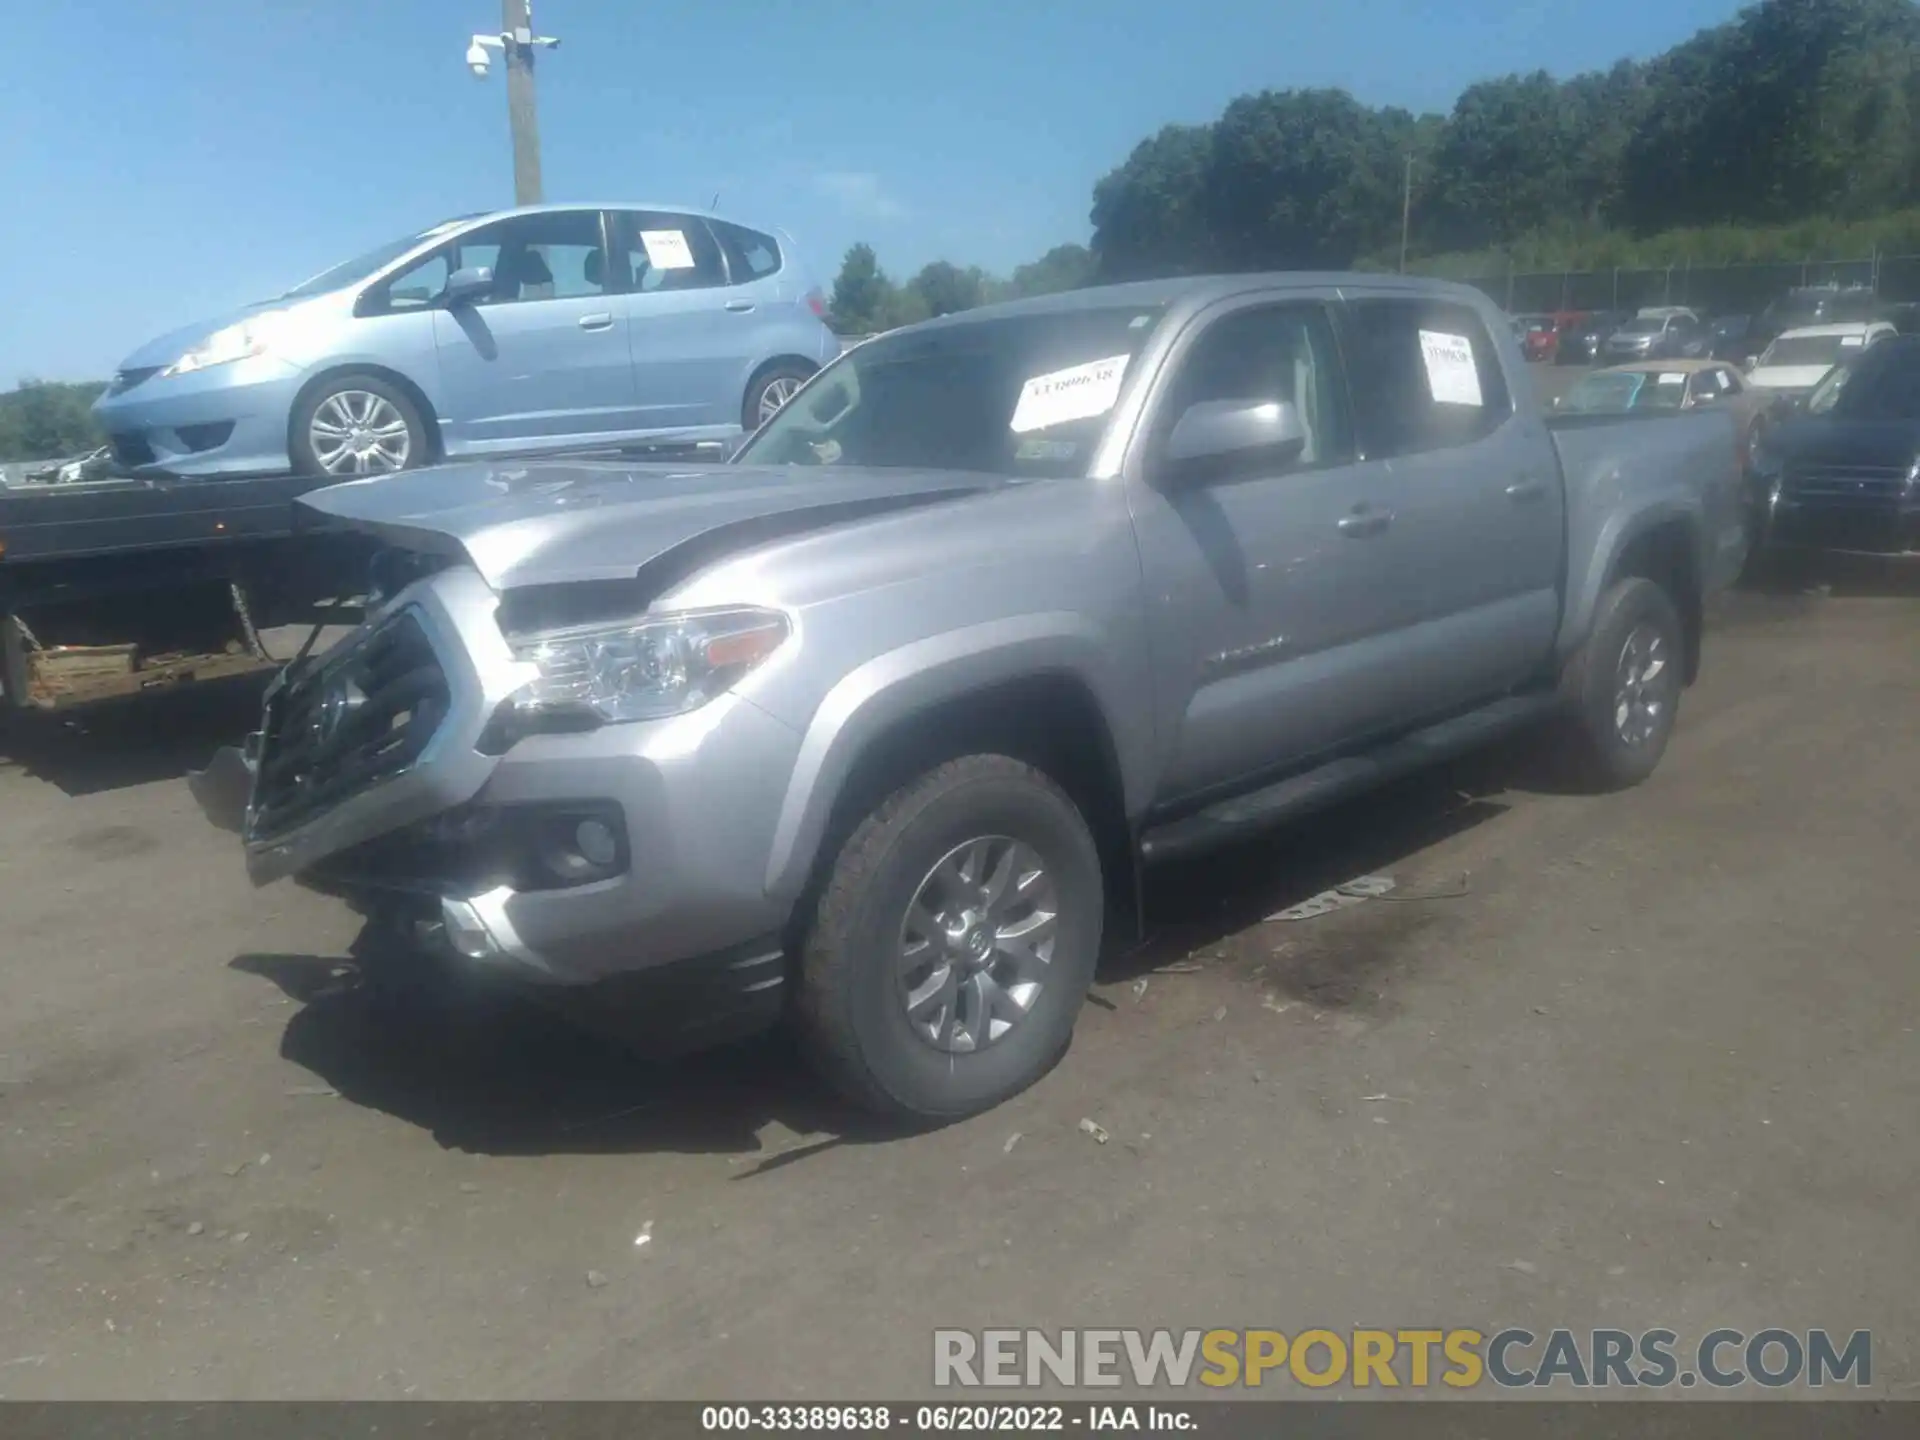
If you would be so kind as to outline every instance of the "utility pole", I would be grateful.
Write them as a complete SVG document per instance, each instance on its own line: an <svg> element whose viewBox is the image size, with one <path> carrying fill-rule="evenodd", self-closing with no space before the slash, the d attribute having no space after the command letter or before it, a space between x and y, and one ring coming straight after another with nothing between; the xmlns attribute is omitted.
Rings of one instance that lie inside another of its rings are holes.
<svg viewBox="0 0 1920 1440"><path fill-rule="evenodd" d="M1405 273L1409 243L1411 198L1411 186L1413 170L1413 157L1410 152L1405 159L1405 167L1403 191L1403 208L1400 246L1399 269L1400 273Z"/></svg>
<svg viewBox="0 0 1920 1440"><path fill-rule="evenodd" d="M532 29L529 0L502 0L502 31L497 35L475 34L466 54L466 63L475 76L484 80L489 71L491 51L503 51L507 66L507 82L516 203L521 205L538 204L543 199L534 78L534 57L537 49L557 47L558 39L536 35Z"/></svg>
<svg viewBox="0 0 1920 1440"><path fill-rule="evenodd" d="M534 49L529 0L502 0L502 33L512 40L506 44L507 86L513 154L516 205L540 204L543 197L534 76Z"/></svg>

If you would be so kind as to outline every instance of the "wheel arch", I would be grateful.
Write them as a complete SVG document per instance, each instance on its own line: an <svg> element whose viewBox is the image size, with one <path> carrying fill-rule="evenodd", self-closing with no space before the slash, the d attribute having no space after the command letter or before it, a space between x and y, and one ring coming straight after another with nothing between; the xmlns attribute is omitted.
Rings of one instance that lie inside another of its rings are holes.
<svg viewBox="0 0 1920 1440"><path fill-rule="evenodd" d="M836 716L834 705L825 703L806 737L776 830L767 877L768 893L792 901L803 916L845 838L880 800L930 768L966 754L999 753L1024 761L1050 776L1078 806L1096 840L1110 899L1133 907L1134 891L1134 828L1128 794L1128 737L1110 718L1115 713L1088 672L1056 654L982 676L963 665L876 692Z"/></svg>
<svg viewBox="0 0 1920 1440"><path fill-rule="evenodd" d="M1699 674L1704 623L1704 599L1696 526L1685 517L1669 517L1637 530L1621 547L1609 569L1606 588L1625 578L1644 578L1660 586L1667 593L1681 617L1684 649L1683 673L1686 683L1691 684Z"/></svg>

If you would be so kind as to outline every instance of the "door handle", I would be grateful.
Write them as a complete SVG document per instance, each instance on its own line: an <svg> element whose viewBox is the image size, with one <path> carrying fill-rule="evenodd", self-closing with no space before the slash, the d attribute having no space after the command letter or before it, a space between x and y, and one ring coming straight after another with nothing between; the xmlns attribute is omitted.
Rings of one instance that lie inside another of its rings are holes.
<svg viewBox="0 0 1920 1440"><path fill-rule="evenodd" d="M736 313L746 313L754 310L754 301L737 299L725 302L724 309L729 312Z"/></svg>
<svg viewBox="0 0 1920 1440"><path fill-rule="evenodd" d="M601 312L582 316L577 321L579 327L584 330L593 331L606 330L612 326L613 318L610 313Z"/></svg>
<svg viewBox="0 0 1920 1440"><path fill-rule="evenodd" d="M1508 485L1504 493L1511 499L1517 502L1531 501L1540 498L1544 493L1544 486L1536 479L1524 478Z"/></svg>
<svg viewBox="0 0 1920 1440"><path fill-rule="evenodd" d="M1375 512L1365 506L1357 507L1354 512L1338 521L1336 526L1342 534L1351 538L1364 538L1377 535L1385 531L1391 524L1392 516L1390 512Z"/></svg>

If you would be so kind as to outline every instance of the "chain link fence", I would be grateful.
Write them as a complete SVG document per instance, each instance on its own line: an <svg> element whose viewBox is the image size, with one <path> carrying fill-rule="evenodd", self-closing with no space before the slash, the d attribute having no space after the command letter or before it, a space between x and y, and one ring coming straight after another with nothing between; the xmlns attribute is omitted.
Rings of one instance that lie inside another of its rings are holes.
<svg viewBox="0 0 1920 1440"><path fill-rule="evenodd" d="M1696 267L1690 266L1554 272L1514 272L1465 279L1513 314L1567 310L1634 310L1645 306L1682 305L1713 313L1755 313L1793 288L1811 286L1869 287L1886 303L1920 302L1920 255Z"/></svg>

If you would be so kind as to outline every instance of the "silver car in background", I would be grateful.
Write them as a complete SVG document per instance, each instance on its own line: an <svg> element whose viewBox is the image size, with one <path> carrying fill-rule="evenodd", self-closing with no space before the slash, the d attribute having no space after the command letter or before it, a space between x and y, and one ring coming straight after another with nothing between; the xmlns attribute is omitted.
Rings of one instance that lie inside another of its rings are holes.
<svg viewBox="0 0 1920 1440"><path fill-rule="evenodd" d="M827 306L784 235L680 208L637 205L552 205L460 217L404 237L314 277L277 298L161 337L128 356L94 410L123 471L209 478L288 471L342 477L406 469L439 459L634 442L727 440L754 429L840 348L824 321Z"/></svg>

